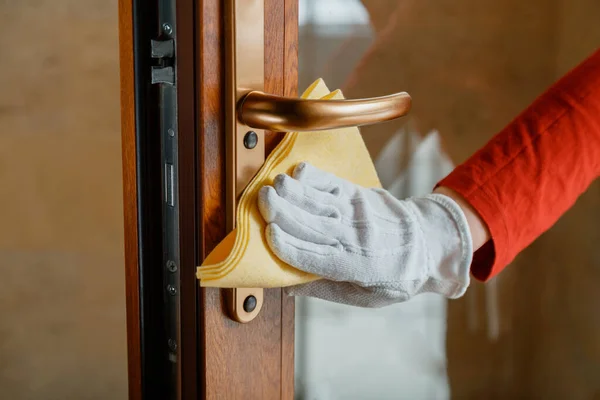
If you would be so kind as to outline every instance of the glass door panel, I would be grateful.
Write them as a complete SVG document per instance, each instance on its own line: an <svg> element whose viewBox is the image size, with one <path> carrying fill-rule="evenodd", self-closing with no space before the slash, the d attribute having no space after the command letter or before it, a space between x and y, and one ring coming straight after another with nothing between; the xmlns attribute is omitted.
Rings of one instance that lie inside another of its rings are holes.
<svg viewBox="0 0 600 400"><path fill-rule="evenodd" d="M508 398L512 396L566 398L589 398L600 392L600 385L593 376L600 366L600 354L596 339L600 329L591 304L598 304L598 252L594 245L600 237L596 222L600 219L600 197L597 183L555 227L529 248L497 278L484 285L473 281L464 298L449 302L438 296L424 294L408 302L376 310L352 308L309 298L296 299L296 395L298 399L381 399ZM300 0L299 59L299 92L321 76L331 89L341 88L346 98L363 98L405 91L413 97L413 108L409 116L393 122L360 128L385 188L399 198L424 195L457 164L464 161L557 79L590 54L600 44L600 4L590 0L481 1L361 0ZM591 274L596 277L591 284L582 278ZM558 296L559 281L564 291Z"/></svg>

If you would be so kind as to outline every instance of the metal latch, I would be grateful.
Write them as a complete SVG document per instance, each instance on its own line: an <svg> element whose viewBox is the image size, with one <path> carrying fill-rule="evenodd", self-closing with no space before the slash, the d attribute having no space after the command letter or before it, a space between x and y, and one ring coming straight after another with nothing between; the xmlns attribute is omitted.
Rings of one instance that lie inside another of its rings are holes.
<svg viewBox="0 0 600 400"><path fill-rule="evenodd" d="M163 297L166 340L162 348L154 351L166 351L169 363L164 370L168 384L166 399L180 399L180 388L182 366L181 329L181 251L178 196L179 188L179 151L177 105L177 87L175 83L175 72L177 67L175 53L176 28L175 11L175 2L171 0L159 0L158 20L162 27L158 40L150 40L151 72L151 83L158 84L158 111L161 147L161 157L163 182L162 221L163 286L166 293Z"/></svg>
<svg viewBox="0 0 600 400"><path fill-rule="evenodd" d="M174 39L167 39L163 40L151 40L151 57L158 60L159 65L151 67L151 84L167 84L174 85L175 81L175 74L173 65L175 53L175 46Z"/></svg>

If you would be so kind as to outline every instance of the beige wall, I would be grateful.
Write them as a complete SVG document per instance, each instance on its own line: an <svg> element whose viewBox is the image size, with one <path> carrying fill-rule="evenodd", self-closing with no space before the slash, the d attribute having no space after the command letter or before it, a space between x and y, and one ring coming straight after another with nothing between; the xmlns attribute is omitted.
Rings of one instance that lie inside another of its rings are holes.
<svg viewBox="0 0 600 400"><path fill-rule="evenodd" d="M127 389L125 324L119 108L117 0L20 0L0 2L0 254L0 392L5 399L125 399Z"/></svg>

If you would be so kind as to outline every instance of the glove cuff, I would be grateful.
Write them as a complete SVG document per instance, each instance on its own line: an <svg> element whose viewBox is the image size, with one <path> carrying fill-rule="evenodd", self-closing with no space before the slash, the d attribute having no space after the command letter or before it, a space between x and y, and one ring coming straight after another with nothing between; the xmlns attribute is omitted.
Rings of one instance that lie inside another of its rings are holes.
<svg viewBox="0 0 600 400"><path fill-rule="evenodd" d="M433 230L428 237L439 237L435 244L443 247L431 252L440 255L430 267L430 279L427 285L426 291L438 293L450 298L459 298L464 294L470 283L470 268L473 256L473 244L470 229L465 214L457 203L451 197L436 193L425 196L424 199L434 202L443 209L442 213L429 228Z"/></svg>

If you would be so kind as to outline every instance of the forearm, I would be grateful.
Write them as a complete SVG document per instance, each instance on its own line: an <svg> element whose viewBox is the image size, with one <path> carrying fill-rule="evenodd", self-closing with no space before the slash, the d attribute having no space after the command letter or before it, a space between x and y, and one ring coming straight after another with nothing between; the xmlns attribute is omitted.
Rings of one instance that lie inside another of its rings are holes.
<svg viewBox="0 0 600 400"><path fill-rule="evenodd" d="M600 172L600 50L590 57L551 87L520 115L468 160L438 184L439 190L454 191L461 205L473 226L474 247L480 248L479 257L475 257L471 270L478 279L487 280L505 267L521 251L556 222L561 215L572 206L580 194L584 192ZM489 232L481 234L481 224L487 228ZM490 245L480 246L489 241Z"/></svg>

